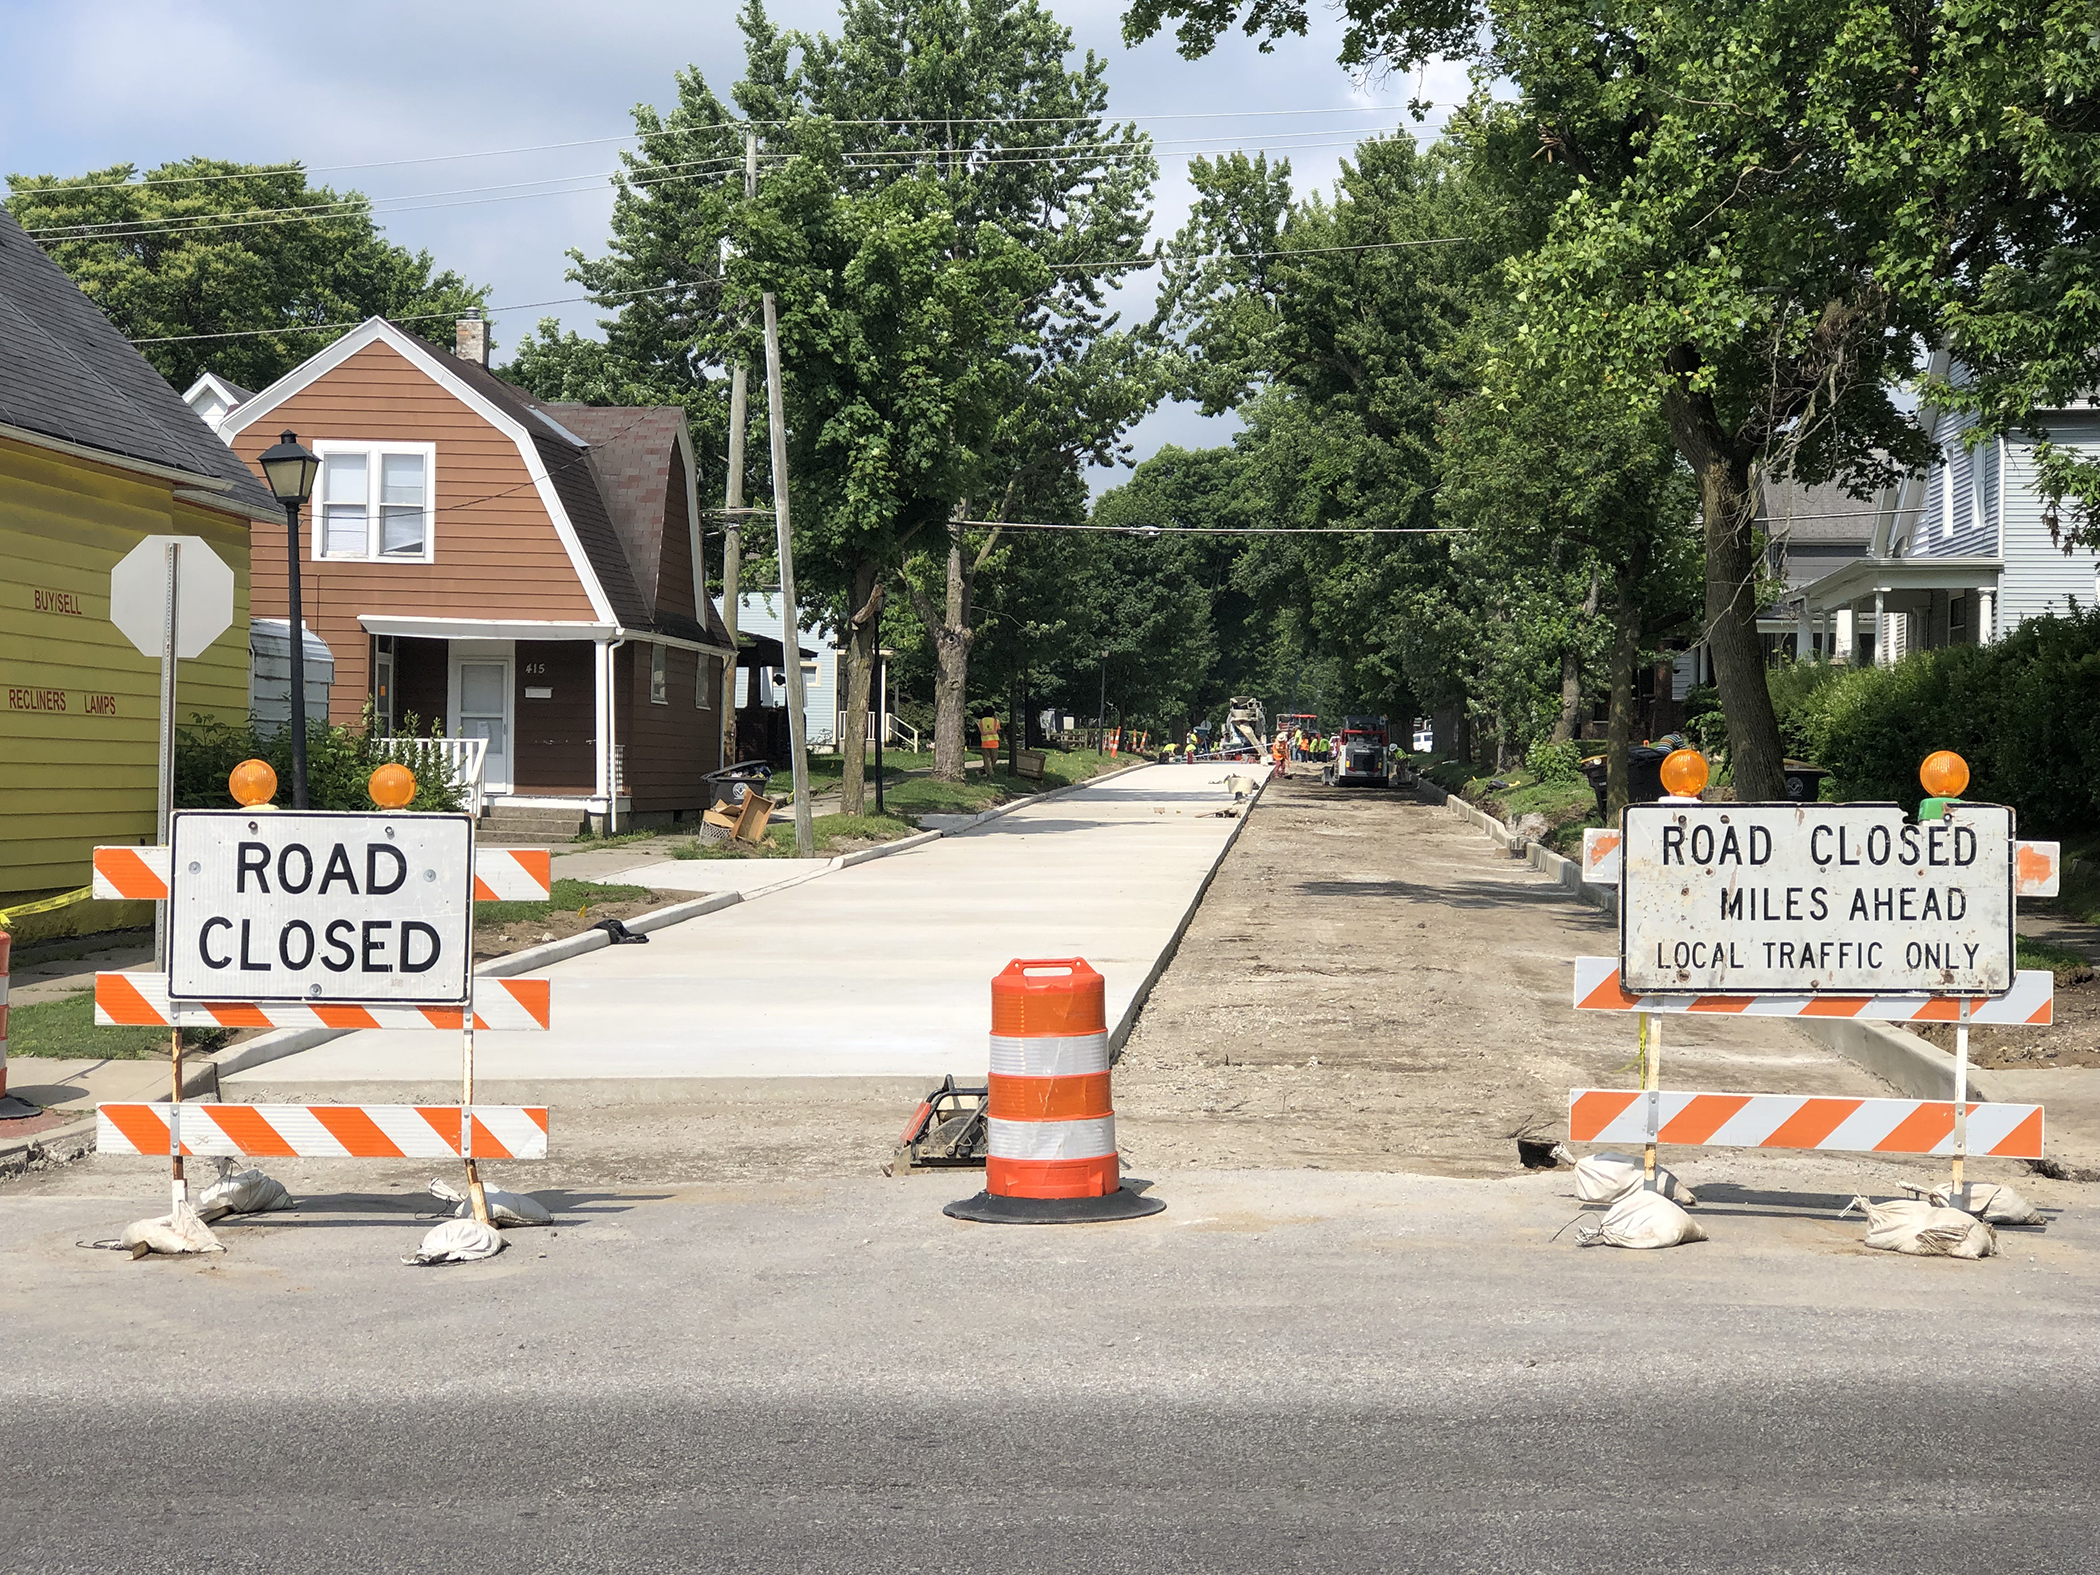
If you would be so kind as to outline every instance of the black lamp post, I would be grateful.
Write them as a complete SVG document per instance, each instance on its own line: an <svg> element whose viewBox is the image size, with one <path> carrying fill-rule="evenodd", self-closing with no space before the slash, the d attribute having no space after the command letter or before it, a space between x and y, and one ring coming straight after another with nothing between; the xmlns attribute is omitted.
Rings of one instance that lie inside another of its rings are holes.
<svg viewBox="0 0 2100 1575"><path fill-rule="evenodd" d="M290 723L293 809L308 809L307 732L304 686L304 656L300 550L300 511L311 497L320 462L318 457L298 443L295 432L282 431L279 442L258 458L272 493L286 510L289 574Z"/></svg>

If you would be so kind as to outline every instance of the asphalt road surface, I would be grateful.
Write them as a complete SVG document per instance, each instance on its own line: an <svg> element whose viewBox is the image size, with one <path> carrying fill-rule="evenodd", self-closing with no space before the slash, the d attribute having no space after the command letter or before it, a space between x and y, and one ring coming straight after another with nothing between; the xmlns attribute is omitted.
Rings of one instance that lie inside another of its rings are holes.
<svg viewBox="0 0 2100 1575"><path fill-rule="evenodd" d="M1865 1253L1860 1222L1833 1218L1852 1182L1748 1157L1706 1177L1708 1243L1649 1254L1576 1247L1566 1174L1479 1180L1299 1171L1171 1174L1158 1184L1168 1212L1137 1224L1057 1229L971 1226L938 1213L973 1184L930 1178L562 1194L558 1229L516 1233L498 1260L434 1271L399 1264L428 1222L408 1195L314 1194L298 1214L227 1228L224 1257L141 1263L75 1246L144 1211L160 1183L102 1172L15 1190L0 1213L0 1421L9 1444L0 1507L0 1570L41 1572L684 1571L1317 1571L2084 1572L2100 1566L2091 1466L2100 1438L2100 1230L2075 1203L2042 1232L2004 1232L2004 1257L1970 1264Z"/></svg>

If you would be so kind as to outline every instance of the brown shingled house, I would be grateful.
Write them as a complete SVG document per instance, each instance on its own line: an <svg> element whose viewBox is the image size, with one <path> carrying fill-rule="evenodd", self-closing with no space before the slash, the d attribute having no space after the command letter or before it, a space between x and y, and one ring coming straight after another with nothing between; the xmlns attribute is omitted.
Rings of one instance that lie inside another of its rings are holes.
<svg viewBox="0 0 2100 1575"><path fill-rule="evenodd" d="M461 354L450 354L375 317L239 406L222 420L223 437L248 464L288 429L323 460L313 501L302 521L302 598L309 627L334 654L331 720L354 723L370 697L383 727L436 723L447 735L488 739L484 778L492 821L556 829L569 822L659 824L696 816L707 801L702 775L719 767L721 670L729 638L705 593L693 447L681 409L545 405L488 371L481 323L460 324ZM254 530L252 617L285 617L287 569L280 525Z"/></svg>

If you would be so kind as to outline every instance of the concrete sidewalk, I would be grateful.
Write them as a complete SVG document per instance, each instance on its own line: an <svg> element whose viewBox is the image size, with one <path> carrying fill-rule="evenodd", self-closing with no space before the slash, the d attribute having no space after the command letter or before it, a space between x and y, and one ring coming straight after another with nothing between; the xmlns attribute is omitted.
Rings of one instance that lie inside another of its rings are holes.
<svg viewBox="0 0 2100 1575"><path fill-rule="evenodd" d="M556 1029L548 1034L486 1033L477 1036L477 1077L488 1083L578 1079L804 1076L981 1076L986 1069L989 979L1013 957L1083 956L1107 976L1110 1025L1121 1022L1170 950L1240 820L1219 814L1233 803L1223 779L1251 772L1226 765L1146 768L1076 789L910 851L831 872L766 897L654 933L650 945L609 947L553 966ZM447 1082L458 1077L458 1040L441 1033L358 1033L225 1078L228 1096L255 1098L265 1089L329 1092L328 1086Z"/></svg>

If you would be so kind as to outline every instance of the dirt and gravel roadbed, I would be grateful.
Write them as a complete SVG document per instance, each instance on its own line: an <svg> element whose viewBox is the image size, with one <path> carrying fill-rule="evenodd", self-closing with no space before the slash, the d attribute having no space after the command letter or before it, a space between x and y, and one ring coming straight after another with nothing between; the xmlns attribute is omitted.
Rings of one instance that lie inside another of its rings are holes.
<svg viewBox="0 0 2100 1575"><path fill-rule="evenodd" d="M1567 1092L1573 1086L1634 1086L1635 1024L1631 1015L1574 1011L1570 1005L1573 959L1616 952L1614 925L1447 812L1391 790L1329 788L1294 778L1270 784L1153 993L1125 1050L1115 1086L1121 1143L1139 1171L1296 1165L1468 1175L1506 1174L1516 1168L1516 1132L1564 1133ZM1778 1021L1671 1018L1662 1056L1667 1087L1697 1090L1887 1095L1879 1081Z"/></svg>

